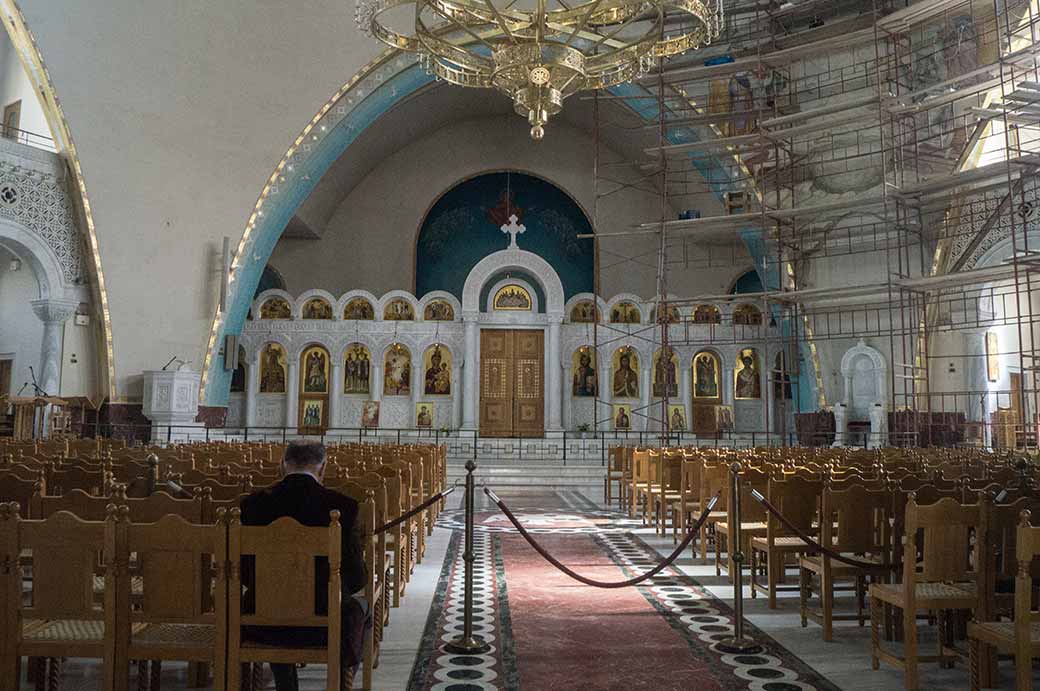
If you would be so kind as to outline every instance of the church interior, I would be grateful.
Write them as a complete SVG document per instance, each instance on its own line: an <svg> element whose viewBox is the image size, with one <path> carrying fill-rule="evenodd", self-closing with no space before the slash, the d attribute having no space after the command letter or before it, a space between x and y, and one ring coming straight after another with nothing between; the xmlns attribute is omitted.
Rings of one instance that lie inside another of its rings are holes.
<svg viewBox="0 0 1040 691"><path fill-rule="evenodd" d="M441 691L582 689L871 690L1040 689L1040 94L1040 0L312 0L304 3L0 0L0 601L0 690ZM270 519L257 519L256 505L281 500ZM307 499L284 498L307 482Z"/></svg>

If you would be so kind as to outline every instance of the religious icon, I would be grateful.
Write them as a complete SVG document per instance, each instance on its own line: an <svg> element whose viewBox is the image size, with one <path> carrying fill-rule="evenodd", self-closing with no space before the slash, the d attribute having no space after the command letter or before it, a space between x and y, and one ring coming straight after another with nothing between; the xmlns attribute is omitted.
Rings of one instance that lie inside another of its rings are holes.
<svg viewBox="0 0 1040 691"><path fill-rule="evenodd" d="M597 391L596 351L586 346L578 349L572 356L572 367L573 371L572 394L576 397L596 397Z"/></svg>
<svg viewBox="0 0 1040 691"><path fill-rule="evenodd" d="M719 398L719 360L713 353L702 351L694 357L694 389L693 393L695 398Z"/></svg>
<svg viewBox="0 0 1040 691"><path fill-rule="evenodd" d="M416 421L415 426L418 428L423 428L428 429L432 427L433 423L433 416L434 404L430 403L416 403Z"/></svg>
<svg viewBox="0 0 1040 691"><path fill-rule="evenodd" d="M573 323L593 323L598 321L599 313L591 300L582 300L574 305L571 311L570 320Z"/></svg>
<svg viewBox="0 0 1040 691"><path fill-rule="evenodd" d="M723 431L732 430L734 426L733 415L733 410L732 406L726 405L715 405L716 423L716 429L719 431Z"/></svg>
<svg viewBox="0 0 1040 691"><path fill-rule="evenodd" d="M384 395L410 395L411 362L409 350L400 344L395 344L386 352L384 371Z"/></svg>
<svg viewBox="0 0 1040 691"><path fill-rule="evenodd" d="M678 308L674 306L667 306L662 312L660 318L657 318L657 308L654 308L651 319L657 323L661 323L676 324L681 322L681 316Z"/></svg>
<svg viewBox="0 0 1040 691"><path fill-rule="evenodd" d="M333 318L332 311L332 306L325 300L321 298L312 298L305 303L302 310L302 319L330 320Z"/></svg>
<svg viewBox="0 0 1040 691"><path fill-rule="evenodd" d="M749 304L741 304L734 309L732 320L735 325L762 325L762 313L756 306Z"/></svg>
<svg viewBox="0 0 1040 691"><path fill-rule="evenodd" d="M424 355L424 394L429 395L451 395L451 352L437 343L435 345L428 349Z"/></svg>
<svg viewBox="0 0 1040 691"><path fill-rule="evenodd" d="M452 305L446 301L442 300L433 300L427 304L424 310L424 320L429 321L454 321L454 311Z"/></svg>
<svg viewBox="0 0 1040 691"><path fill-rule="evenodd" d="M260 308L260 319L291 319L291 309L288 301L280 297L272 297L265 301Z"/></svg>
<svg viewBox="0 0 1040 691"><path fill-rule="evenodd" d="M315 399L303 399L300 404L302 413L302 417L300 427L309 428L322 427L323 423L324 401Z"/></svg>
<svg viewBox="0 0 1040 691"><path fill-rule="evenodd" d="M343 320L370 320L374 319L374 311L370 302L363 297L357 297L350 300L344 308Z"/></svg>
<svg viewBox="0 0 1040 691"><path fill-rule="evenodd" d="M988 381L995 382L999 380L999 350L997 333L989 330L986 334L985 347L986 351L987 373Z"/></svg>
<svg viewBox="0 0 1040 691"><path fill-rule="evenodd" d="M370 394L370 387L371 360L368 349L359 343L354 343L347 347L344 366L344 394Z"/></svg>
<svg viewBox="0 0 1040 691"><path fill-rule="evenodd" d="M679 365L678 356L673 348L666 346L655 354L652 393L655 398L678 397L678 369Z"/></svg>
<svg viewBox="0 0 1040 691"><path fill-rule="evenodd" d="M391 321L411 321L415 319L414 311L411 304L403 299L399 298L390 301L386 306L384 310L384 320Z"/></svg>
<svg viewBox="0 0 1040 691"><path fill-rule="evenodd" d="M750 348L742 350L737 360L738 369L735 373L735 384L734 393L736 399L756 399L761 398L761 384L758 365L758 357L756 351Z"/></svg>
<svg viewBox="0 0 1040 691"><path fill-rule="evenodd" d="M362 407L361 424L362 428L378 428L380 416L380 401L373 401L369 400L364 402Z"/></svg>
<svg viewBox="0 0 1040 691"><path fill-rule="evenodd" d="M624 347L615 352L614 359L613 385L612 389L614 397L631 398L638 398L639 394L638 369L638 354L630 348Z"/></svg>
<svg viewBox="0 0 1040 691"><path fill-rule="evenodd" d="M301 358L304 375L302 383L302 393L328 393L328 384L329 364L327 352L320 346L315 346L306 350Z"/></svg>
<svg viewBox="0 0 1040 691"><path fill-rule="evenodd" d="M529 311L532 309L532 300L530 294L524 287L514 284L509 284L499 289L496 293L492 304L495 310L506 310Z"/></svg>
<svg viewBox="0 0 1040 691"><path fill-rule="evenodd" d="M681 404L670 404L668 407L668 429L672 432L686 431L686 423L685 406Z"/></svg>
<svg viewBox="0 0 1040 691"><path fill-rule="evenodd" d="M279 345L271 342L263 349L260 360L260 393L269 393L282 394L286 393L286 368L287 364L284 349Z"/></svg>
<svg viewBox="0 0 1040 691"><path fill-rule="evenodd" d="M630 324L638 324L641 320L638 308L632 302L619 302L612 307L610 318L611 323Z"/></svg>
<svg viewBox="0 0 1040 691"><path fill-rule="evenodd" d="M631 404L613 404L613 417L614 429L626 431L631 429Z"/></svg>
<svg viewBox="0 0 1040 691"><path fill-rule="evenodd" d="M713 305L698 305L695 309L693 315L693 322L697 324L719 324L721 321L721 314L718 308Z"/></svg>

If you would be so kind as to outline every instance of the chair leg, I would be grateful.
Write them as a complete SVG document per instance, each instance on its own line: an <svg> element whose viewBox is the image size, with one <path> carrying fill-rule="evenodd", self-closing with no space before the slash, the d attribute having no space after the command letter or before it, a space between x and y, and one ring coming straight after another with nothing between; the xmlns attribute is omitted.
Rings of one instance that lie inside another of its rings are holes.
<svg viewBox="0 0 1040 691"><path fill-rule="evenodd" d="M149 691L149 685L150 679L148 666L149 664L147 660L136 660L137 674L137 687L138 691Z"/></svg>
<svg viewBox="0 0 1040 691"><path fill-rule="evenodd" d="M149 691L160 691L161 677L162 664L161 660L152 660L150 663L150 687Z"/></svg>
<svg viewBox="0 0 1040 691"><path fill-rule="evenodd" d="M916 613L908 608L903 610L904 656L904 684L906 691L917 691L919 683L916 620Z"/></svg>
<svg viewBox="0 0 1040 691"><path fill-rule="evenodd" d="M979 667L980 647L980 640L972 637L969 641L969 673L970 691L979 691L980 687Z"/></svg>
<svg viewBox="0 0 1040 691"><path fill-rule="evenodd" d="M799 588L800 622L802 628L806 628L808 621L807 613L808 607L808 592L807 581L811 572L799 566Z"/></svg>
<svg viewBox="0 0 1040 691"><path fill-rule="evenodd" d="M825 561L821 581L820 595L823 623L823 640L829 642L833 640L833 604L834 590L833 577L827 563Z"/></svg>
<svg viewBox="0 0 1040 691"><path fill-rule="evenodd" d="M766 557L768 605L769 609L776 609L777 605L777 585L780 580L784 563L783 555L779 553L767 553Z"/></svg>
<svg viewBox="0 0 1040 691"><path fill-rule="evenodd" d="M881 625L881 614L882 604L879 598L871 597L870 602L871 632L871 667L874 671L879 669L879 661L878 652L880 643Z"/></svg>

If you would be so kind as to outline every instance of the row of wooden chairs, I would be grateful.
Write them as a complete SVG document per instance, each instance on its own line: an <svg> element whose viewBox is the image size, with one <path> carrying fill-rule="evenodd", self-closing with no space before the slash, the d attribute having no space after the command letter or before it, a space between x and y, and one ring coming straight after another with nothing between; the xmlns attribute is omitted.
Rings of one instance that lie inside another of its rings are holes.
<svg viewBox="0 0 1040 691"><path fill-rule="evenodd" d="M218 691L240 688L242 664L258 662L302 662L328 665L328 691L339 689L341 670L339 657L341 529L334 511L329 528L306 528L287 518L265 527L242 527L238 509L220 510L215 524L196 524L171 513L152 523L131 522L129 506L109 505L104 521L83 520L63 510L41 520L21 519L17 504L0 504L0 546L6 567L2 573L3 635L0 639L0 687L18 688L22 658L48 663L35 669L38 678L58 679L64 657L102 659L102 690L123 691L129 688L131 660L153 660L152 679L158 681L159 661L174 660L209 664L214 669L213 684ZM241 626L318 626L329 630L327 647L259 645L242 639ZM376 542L374 504L370 490L359 485L341 488L360 499L359 518L370 575L374 572ZM314 567L317 558L329 560L328 613L314 613ZM254 561L255 612L243 611L241 560L250 555ZM374 659L373 640L368 640L364 649L363 688L370 688ZM376 601L373 577L363 587L369 602ZM100 599L95 585L99 577L102 583Z"/></svg>

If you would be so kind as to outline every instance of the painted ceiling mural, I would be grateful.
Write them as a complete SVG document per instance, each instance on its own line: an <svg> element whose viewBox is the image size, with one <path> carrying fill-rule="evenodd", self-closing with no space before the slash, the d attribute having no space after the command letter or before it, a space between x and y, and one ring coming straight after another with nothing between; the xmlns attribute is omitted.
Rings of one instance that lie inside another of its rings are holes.
<svg viewBox="0 0 1040 691"><path fill-rule="evenodd" d="M578 239L578 235L592 232L591 225L584 213L568 195L552 184L537 177L515 172L500 172L481 175L460 183L442 196L429 211L420 230L416 248L416 295L423 295L432 290L444 290L461 299L463 286L470 271L484 257L509 246L510 236L500 230L514 214L526 230L517 239L520 248L539 255L553 266L562 281L566 297L593 290L594 269L593 242L587 239Z"/></svg>

